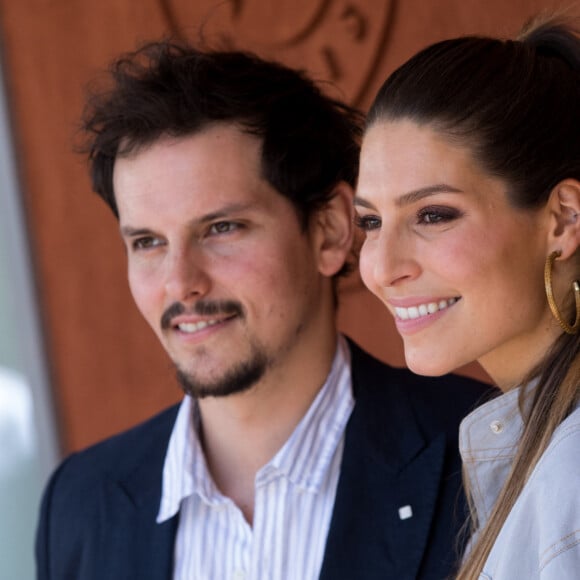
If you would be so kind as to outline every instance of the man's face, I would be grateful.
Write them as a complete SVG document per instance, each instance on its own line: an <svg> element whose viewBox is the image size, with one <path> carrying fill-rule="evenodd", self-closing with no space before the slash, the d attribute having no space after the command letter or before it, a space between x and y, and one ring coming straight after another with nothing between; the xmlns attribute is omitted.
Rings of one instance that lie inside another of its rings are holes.
<svg viewBox="0 0 580 580"><path fill-rule="evenodd" d="M300 362L302 356L316 348L320 307L331 291L329 280L319 273L319 237L311 226L304 232L292 203L276 191L261 175L261 143L256 137L242 132L235 125L213 125L200 133L180 138L163 137L152 145L117 159L114 170L114 186L122 234L127 248L129 282L136 304L176 365L186 389L196 396L225 395L244 390L275 369L281 372Z"/></svg>

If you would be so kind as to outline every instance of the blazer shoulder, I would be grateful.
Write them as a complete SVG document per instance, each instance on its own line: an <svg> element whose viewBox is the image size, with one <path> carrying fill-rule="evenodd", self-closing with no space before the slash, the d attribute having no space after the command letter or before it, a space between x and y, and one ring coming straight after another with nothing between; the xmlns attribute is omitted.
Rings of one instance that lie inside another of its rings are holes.
<svg viewBox="0 0 580 580"><path fill-rule="evenodd" d="M54 473L49 484L54 486L57 479L61 486L66 481L70 482L77 488L89 485L91 481L98 481L108 477L122 477L122 473L129 473L135 468L141 465L146 460L159 462L163 460L180 404L176 404L153 417L121 433L115 435L82 450L71 454L64 460Z"/></svg>
<svg viewBox="0 0 580 580"><path fill-rule="evenodd" d="M118 537L124 537L124 549L128 552L133 540L139 545L143 537L149 537L157 528L154 524L161 491L162 469L167 447L179 406L175 405L146 422L67 457L53 473L44 491L39 514L35 544L38 578L113 578L109 573L101 573L102 568L112 564L101 557L119 544ZM133 534L131 542L125 537L129 533Z"/></svg>

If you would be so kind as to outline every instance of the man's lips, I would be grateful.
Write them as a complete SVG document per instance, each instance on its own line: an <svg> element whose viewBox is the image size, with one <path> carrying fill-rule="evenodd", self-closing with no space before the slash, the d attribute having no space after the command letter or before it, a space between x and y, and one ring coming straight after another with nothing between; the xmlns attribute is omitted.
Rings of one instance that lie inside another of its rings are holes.
<svg viewBox="0 0 580 580"><path fill-rule="evenodd" d="M179 322L179 320L172 321L172 327L182 332L192 334L200 331L208 327L214 326L232 319L238 315L231 315L225 317L200 320L194 321L188 320Z"/></svg>
<svg viewBox="0 0 580 580"><path fill-rule="evenodd" d="M161 317L160 325L163 330L175 329L178 328L185 332L196 332L204 328L221 323L238 316L243 317L244 313L243 308L240 303L232 301L199 301L191 307L187 308L181 303L177 302L168 307Z"/></svg>

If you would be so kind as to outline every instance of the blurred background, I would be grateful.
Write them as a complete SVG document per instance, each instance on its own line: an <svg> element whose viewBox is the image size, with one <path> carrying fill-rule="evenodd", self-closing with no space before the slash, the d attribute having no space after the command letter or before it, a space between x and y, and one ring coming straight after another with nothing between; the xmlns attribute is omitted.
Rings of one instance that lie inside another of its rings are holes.
<svg viewBox="0 0 580 580"><path fill-rule="evenodd" d="M114 217L90 189L84 159L73 152L85 88L115 56L151 39L172 36L215 47L248 49L308 71L331 94L365 110L387 74L422 47L443 38L465 34L514 35L528 18L543 10L570 9L578 15L580 2L543 0L199 0L0 0L0 580L25 580L34 578L32 550L35 522L41 490L51 470L63 456L141 421L181 398L169 361L132 303L126 281L124 254ZM401 345L388 316L354 276L341 288L340 327L376 356L399 367L404 364ZM461 372L486 380L482 369L472 364Z"/></svg>

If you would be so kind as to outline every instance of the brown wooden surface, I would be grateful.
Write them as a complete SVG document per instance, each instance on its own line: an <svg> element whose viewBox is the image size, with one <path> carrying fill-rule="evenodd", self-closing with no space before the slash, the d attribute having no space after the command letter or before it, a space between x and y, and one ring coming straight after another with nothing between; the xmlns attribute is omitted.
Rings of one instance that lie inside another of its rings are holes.
<svg viewBox="0 0 580 580"><path fill-rule="evenodd" d="M44 315L45 333L65 451L79 448L138 422L180 397L169 361L134 307L126 283L124 256L115 221L103 203L90 192L83 160L72 152L76 124L83 102L83 87L118 53L132 49L141 42L171 33L197 39L203 22L203 35L214 43L253 50L309 70L316 78L334 81L329 90L365 108L388 72L427 43L464 33L513 34L525 19L540 9L563 5L550 0L320 0L246 0L214 2L210 0L108 0L93 2L78 0L0 0L0 21L4 59L17 148L37 274L38 293ZM370 351L395 365L403 365L400 342L384 309L352 279L345 290L340 314L341 327ZM464 371L475 376L485 376L473 365Z"/></svg>

